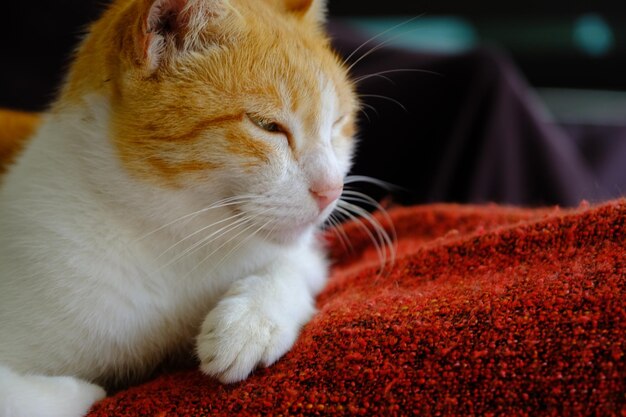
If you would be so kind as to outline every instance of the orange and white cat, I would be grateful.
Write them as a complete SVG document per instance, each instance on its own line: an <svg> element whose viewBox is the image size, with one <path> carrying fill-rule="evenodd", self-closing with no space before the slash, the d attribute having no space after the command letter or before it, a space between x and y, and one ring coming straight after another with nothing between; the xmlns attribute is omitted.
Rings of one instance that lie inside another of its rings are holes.
<svg viewBox="0 0 626 417"><path fill-rule="evenodd" d="M324 0L116 0L92 28L79 49L63 89L33 137L2 180L0 191L0 414L4 417L82 416L106 392L100 387L148 374L165 358L188 349L196 352L203 372L227 383L243 380L258 366L270 366L293 345L301 327L314 313L314 296L321 290L327 275L327 262L313 234L337 204L351 162L356 99L344 66L332 52L323 30Z"/></svg>

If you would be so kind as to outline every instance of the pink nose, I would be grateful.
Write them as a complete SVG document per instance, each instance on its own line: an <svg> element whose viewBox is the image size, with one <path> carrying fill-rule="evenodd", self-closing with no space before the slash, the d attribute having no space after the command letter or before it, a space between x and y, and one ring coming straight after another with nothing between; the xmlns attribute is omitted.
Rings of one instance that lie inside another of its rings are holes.
<svg viewBox="0 0 626 417"><path fill-rule="evenodd" d="M310 189L311 194L315 200L320 210L323 210L335 201L341 196L343 189L343 184L337 188L320 190Z"/></svg>

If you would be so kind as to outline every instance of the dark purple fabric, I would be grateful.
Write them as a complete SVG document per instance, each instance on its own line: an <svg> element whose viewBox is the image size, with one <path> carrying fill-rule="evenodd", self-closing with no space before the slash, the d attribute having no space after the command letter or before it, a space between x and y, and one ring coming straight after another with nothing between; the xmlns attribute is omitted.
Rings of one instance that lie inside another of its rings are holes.
<svg viewBox="0 0 626 417"><path fill-rule="evenodd" d="M562 126L571 138L573 138L581 152L586 158L596 178L596 183L606 190L606 194L618 196L626 196L626 121L622 124L589 125L585 124L566 124Z"/></svg>
<svg viewBox="0 0 626 417"><path fill-rule="evenodd" d="M545 122L541 114L542 106L531 93L523 78L503 52L489 49L480 49L457 55L442 55L413 52L384 47L357 64L353 70L355 77L393 69L423 69L439 74L412 72L386 74L394 83L379 77L368 78L358 85L368 115L361 120L361 145L354 169L355 174L370 175L404 187L410 191L397 194L396 198L405 203L418 203L439 201L474 202L494 201L502 203L532 205L549 204L576 205L583 199L599 201L622 194L626 181L626 161L626 142L617 140L603 142L604 148L598 152L608 153L612 158L603 158L603 164L594 164L584 153L593 152L593 143L586 141L584 146L559 126ZM337 49L346 57L366 39L343 25L330 25ZM605 130L609 134L626 136L626 125ZM394 102L374 96L388 96L402 104L406 111ZM601 136L603 128L598 128L596 134ZM376 43L362 50L370 50Z"/></svg>

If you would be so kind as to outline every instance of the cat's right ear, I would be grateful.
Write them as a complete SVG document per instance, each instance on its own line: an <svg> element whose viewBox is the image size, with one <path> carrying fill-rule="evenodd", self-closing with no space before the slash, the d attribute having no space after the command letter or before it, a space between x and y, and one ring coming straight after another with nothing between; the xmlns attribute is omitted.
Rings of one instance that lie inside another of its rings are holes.
<svg viewBox="0 0 626 417"><path fill-rule="evenodd" d="M210 42L211 32L211 26L216 26L220 20L224 17L228 10L226 6L227 0L139 0L141 4L141 10L139 23L134 34L135 53L139 63L150 72L154 71L165 61L173 58L178 54L201 48Z"/></svg>
<svg viewBox="0 0 626 417"><path fill-rule="evenodd" d="M301 15L304 18L313 21L314 23L321 24L326 21L327 7L327 0L279 0L287 11Z"/></svg>

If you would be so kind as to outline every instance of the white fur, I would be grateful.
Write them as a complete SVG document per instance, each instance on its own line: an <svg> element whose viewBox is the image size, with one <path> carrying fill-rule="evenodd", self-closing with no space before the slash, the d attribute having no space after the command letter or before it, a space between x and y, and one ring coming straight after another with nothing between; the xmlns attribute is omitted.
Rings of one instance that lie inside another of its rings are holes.
<svg viewBox="0 0 626 417"><path fill-rule="evenodd" d="M85 414L94 402L102 399L106 395L103 389L95 385L70 377L51 377L32 375L20 375L13 372L8 368L0 366L0 417L19 417L23 416L38 417L58 417L79 416Z"/></svg>
<svg viewBox="0 0 626 417"><path fill-rule="evenodd" d="M332 209L332 205L321 214L308 190L314 183L331 186L342 179L350 165L351 149L334 150L331 138L336 115L332 86L323 89L328 109L314 109L322 114L318 132L300 132L313 137L301 160L293 160L284 140L267 137L279 151L260 176L232 170L173 191L132 178L121 165L108 135L108 102L102 97L85 98L84 105L51 113L20 159L7 175L0 191L0 416L5 417L81 416L105 391L91 383L120 382L149 373L166 356L188 348L195 349L204 372L229 383L243 379L259 365L270 366L292 346L301 327L314 313L314 295L320 291L327 276L327 264L314 238L314 230ZM218 233L235 214L227 207L206 209L219 200L237 195L254 195L250 200L237 204L240 212L258 216L222 236ZM206 246L199 245L212 232L216 239ZM298 115L291 115L293 125L297 125ZM197 242L197 250L184 253Z"/></svg>

